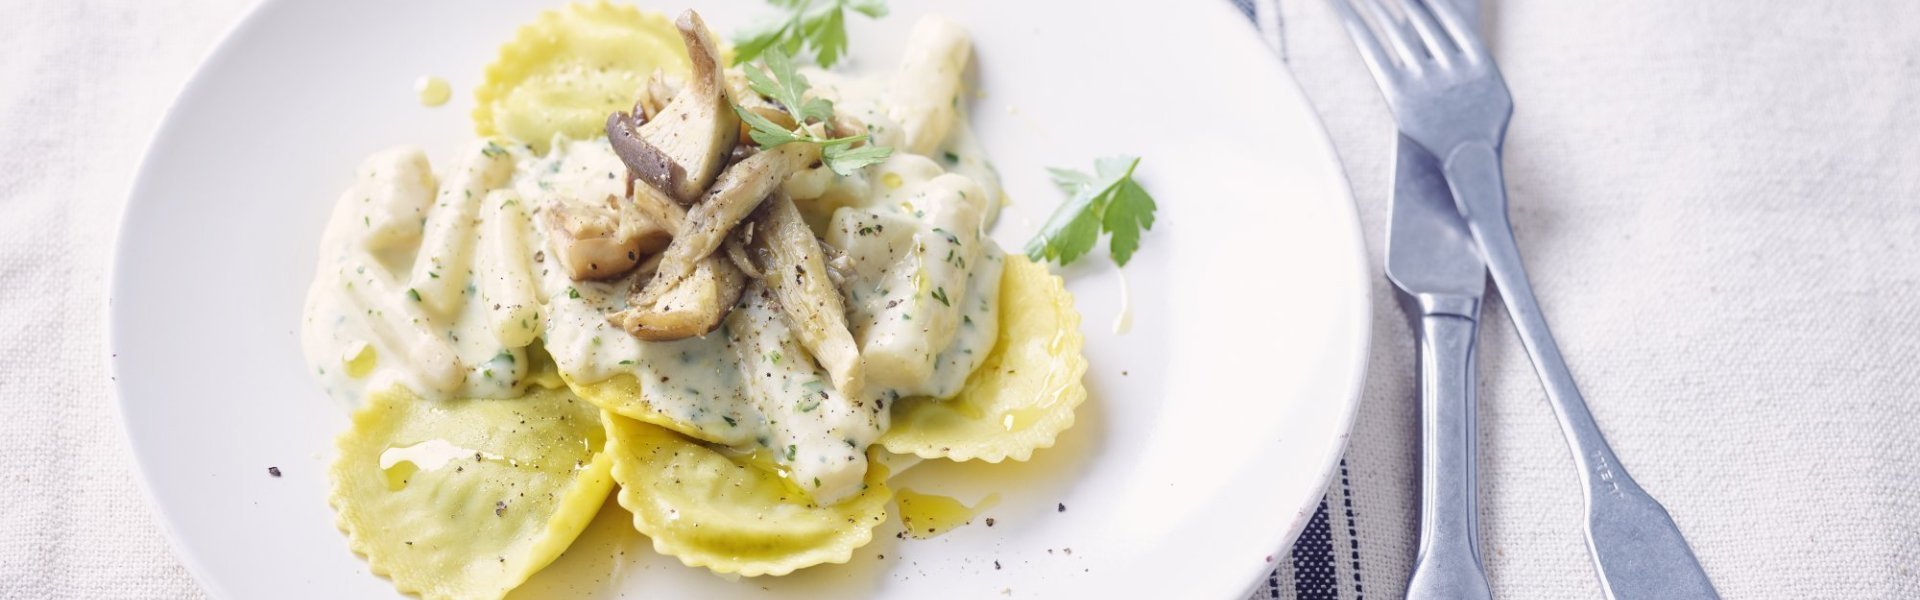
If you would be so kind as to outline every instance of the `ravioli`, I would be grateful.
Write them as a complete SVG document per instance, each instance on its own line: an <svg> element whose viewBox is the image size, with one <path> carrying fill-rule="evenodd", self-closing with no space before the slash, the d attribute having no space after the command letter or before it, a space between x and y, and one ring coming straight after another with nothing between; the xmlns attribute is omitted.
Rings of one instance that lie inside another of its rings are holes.
<svg viewBox="0 0 1920 600"><path fill-rule="evenodd" d="M891 429L878 442L889 452L960 461L979 460L996 463L1009 458L1025 462L1034 449L1052 447L1058 434L1074 424L1074 409L1088 397L1082 380L1088 365L1082 353L1084 339L1079 330L1080 317L1061 279L1023 256L1007 255L1000 293L999 342L955 398L943 400L928 398L905 398L893 404Z"/></svg>
<svg viewBox="0 0 1920 600"><path fill-rule="evenodd" d="M644 396L637 378L632 375L622 374L600 382L582 384L568 378L567 383L576 394L602 409L615 415L667 428L687 436L702 439L708 437L699 428L672 418L654 409Z"/></svg>
<svg viewBox="0 0 1920 600"><path fill-rule="evenodd" d="M402 386L371 394L352 418L352 428L338 440L339 456L331 468L331 503L352 549L366 557L372 572L389 577L397 589L427 598L500 598L558 557L594 517L612 488L611 457L602 451L605 435L597 409L563 388L533 387L525 397L505 400L469 399L434 401L421 399Z"/></svg>
<svg viewBox="0 0 1920 600"><path fill-rule="evenodd" d="M608 114L631 109L639 90L657 68L681 77L691 69L685 48L672 21L663 14L602 2L576 3L545 12L519 30L515 38L501 47L499 56L486 68L483 83L476 89L476 105L472 117L480 137L502 135L533 147L535 152L544 153L555 133L576 140L603 136Z"/></svg>
<svg viewBox="0 0 1920 600"><path fill-rule="evenodd" d="M872 529L885 520L885 508L893 494L885 484L888 470L876 463L867 470L863 491L837 504L823 507L810 502L806 493L765 465L772 460L737 460L670 430L612 414L603 414L615 480L619 482L618 502L633 514L635 527L653 540L655 550L692 566L705 567L717 573L735 573L746 576L785 575L797 569L824 563L843 563L851 558L852 551L872 541Z"/></svg>

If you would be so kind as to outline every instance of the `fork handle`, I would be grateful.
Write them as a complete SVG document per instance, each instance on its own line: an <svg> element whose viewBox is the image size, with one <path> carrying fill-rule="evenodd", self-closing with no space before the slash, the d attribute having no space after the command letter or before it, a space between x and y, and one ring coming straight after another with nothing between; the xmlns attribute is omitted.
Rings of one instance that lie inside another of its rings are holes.
<svg viewBox="0 0 1920 600"><path fill-rule="evenodd" d="M1406 592L1409 600L1466 600L1491 598L1479 550L1475 445L1475 355L1478 308L1477 298L1421 295L1418 299L1421 311L1419 339L1422 410L1422 482L1420 547Z"/></svg>
<svg viewBox="0 0 1920 600"><path fill-rule="evenodd" d="M1550 332L1527 277L1511 229L1499 155L1491 146L1477 143L1463 145L1449 154L1442 167L1456 202L1486 260L1489 272L1497 287L1574 452L1574 457L1591 483L1598 477L1597 465L1613 465L1613 476L1619 484L1632 485L1595 423Z"/></svg>
<svg viewBox="0 0 1920 600"><path fill-rule="evenodd" d="M1606 591L1610 598L1719 598L1667 511L1629 476L1600 432L1555 342L1526 275L1510 225L1499 150L1489 143L1475 142L1460 145L1447 154L1442 167L1457 204L1486 259L1487 265L1551 404L1581 472L1588 513L1588 543Z"/></svg>

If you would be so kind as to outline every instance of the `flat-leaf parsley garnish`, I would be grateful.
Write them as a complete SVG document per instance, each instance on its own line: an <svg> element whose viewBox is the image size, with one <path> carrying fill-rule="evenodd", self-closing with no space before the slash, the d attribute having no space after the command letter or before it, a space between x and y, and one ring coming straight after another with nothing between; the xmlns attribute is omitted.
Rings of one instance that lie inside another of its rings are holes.
<svg viewBox="0 0 1920 600"><path fill-rule="evenodd" d="M764 20L736 34L734 39L737 62L744 63L760 56L768 50L779 50L790 56L799 54L804 47L812 50L816 61L822 68L829 68L845 55L849 43L845 27L845 10L851 9L870 18L881 18L889 13L883 0L769 0L775 7L784 10L785 14Z"/></svg>
<svg viewBox="0 0 1920 600"><path fill-rule="evenodd" d="M1141 159L1128 155L1097 159L1095 176L1071 169L1050 168L1054 183L1071 198L1058 207L1026 249L1028 256L1037 263L1052 260L1064 267L1090 251L1103 231L1109 234L1109 254L1117 266L1125 266L1139 246L1141 232L1152 228L1156 206L1154 199L1132 178Z"/></svg>
<svg viewBox="0 0 1920 600"><path fill-rule="evenodd" d="M823 162L837 174L848 175L863 167L883 161L892 154L892 149L871 143L867 134L828 139L816 133L825 129L824 122L833 118L833 104L824 98L806 96L811 84L795 68L789 55L777 48L767 50L763 56L764 70L750 66L744 69L750 86L754 91L779 103L793 115L797 124L795 128L788 129L758 114L735 105L734 109L749 126L749 136L765 150L788 143L803 142L821 144Z"/></svg>

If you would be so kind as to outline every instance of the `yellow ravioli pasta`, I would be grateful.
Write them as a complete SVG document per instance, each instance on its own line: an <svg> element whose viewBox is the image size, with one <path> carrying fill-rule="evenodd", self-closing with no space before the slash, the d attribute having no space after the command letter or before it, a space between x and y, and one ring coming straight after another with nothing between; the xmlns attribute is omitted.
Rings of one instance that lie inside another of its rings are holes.
<svg viewBox="0 0 1920 600"><path fill-rule="evenodd" d="M892 407L892 426L879 442L890 452L930 458L999 462L1008 458L1025 462L1034 449L1052 447L1058 434L1074 424L1074 409L1086 399L1087 392L1082 379L1088 365L1082 353L1084 339L1079 330L1080 317L1061 279L1023 256L1007 255L1000 291L1001 318L998 344L968 380L960 393L953 399L905 398Z"/></svg>
<svg viewBox="0 0 1920 600"><path fill-rule="evenodd" d="M885 486L886 469L875 464L867 471L864 490L840 504L824 507L813 504L803 492L770 470L744 464L675 432L613 414L604 414L614 477L621 487L617 501L634 515L635 528L652 539L657 552L679 558L684 564L749 576L784 575L800 568L826 563L845 563L854 550L872 541L872 529L885 520L885 508L893 493Z"/></svg>
<svg viewBox="0 0 1920 600"><path fill-rule="evenodd" d="M588 139L604 135L604 126L610 113L632 109L637 93L657 67L673 75L684 75L690 68L684 45L671 20L663 14L602 2L572 4L542 13L535 21L522 27L514 39L502 46L498 58L486 68L483 82L476 91L475 126L480 137L503 135L544 153L553 135L562 133L572 139Z"/></svg>
<svg viewBox="0 0 1920 600"><path fill-rule="evenodd" d="M697 427L671 418L654 409L644 396L637 378L632 375L622 374L600 382L584 384L566 378L567 384L576 394L602 409L616 415L667 428L693 438L712 441Z"/></svg>
<svg viewBox="0 0 1920 600"><path fill-rule="evenodd" d="M353 550L365 556L373 572L390 578L399 590L429 598L500 598L558 557L593 518L613 486L598 410L563 388L534 387L521 399L422 400L403 387L370 394L365 405L352 416L352 428L338 440L339 455L330 472L332 487L331 503Z"/></svg>
<svg viewBox="0 0 1920 600"><path fill-rule="evenodd" d="M527 354L529 362L529 371L526 376L528 383L536 389L542 388L549 389L560 388L567 385L557 366L543 344L536 343L527 346Z"/></svg>

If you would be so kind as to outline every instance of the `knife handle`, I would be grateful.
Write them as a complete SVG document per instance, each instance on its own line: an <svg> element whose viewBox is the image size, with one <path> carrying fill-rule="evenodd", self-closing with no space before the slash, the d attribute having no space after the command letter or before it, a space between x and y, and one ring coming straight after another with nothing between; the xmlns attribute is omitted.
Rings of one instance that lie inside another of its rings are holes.
<svg viewBox="0 0 1920 600"><path fill-rule="evenodd" d="M1587 497L1587 532L1589 547L1607 597L1617 599L1718 599L1717 593L1666 509L1631 478L1605 440L1579 390L1547 324L1524 269L1510 223L1499 148L1485 143L1466 143L1449 152L1442 167L1455 200L1486 260L1487 266L1555 412L1580 472Z"/></svg>
<svg viewBox="0 0 1920 600"><path fill-rule="evenodd" d="M1491 598L1481 558L1478 539L1475 421L1475 356L1478 303L1474 298L1424 295L1418 298L1420 306L1419 334L1422 411L1422 484L1420 546L1406 595L1410 600Z"/></svg>

